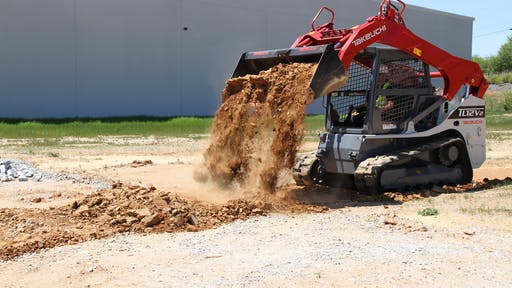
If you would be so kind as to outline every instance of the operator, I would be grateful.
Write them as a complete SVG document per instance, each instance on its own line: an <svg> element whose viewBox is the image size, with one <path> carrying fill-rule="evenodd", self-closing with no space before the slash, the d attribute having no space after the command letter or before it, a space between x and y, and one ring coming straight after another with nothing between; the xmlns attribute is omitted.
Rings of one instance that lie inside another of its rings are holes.
<svg viewBox="0 0 512 288"><path fill-rule="evenodd" d="M354 128L355 127L363 127L367 109L366 105L360 105L355 107L351 104L349 111L349 116L347 117Z"/></svg>
<svg viewBox="0 0 512 288"><path fill-rule="evenodd" d="M378 95L377 99L376 100L376 107L384 110L388 110L392 108L394 106L394 102L388 97L384 95ZM382 89L384 90L393 88L392 87L392 85L389 79L386 78L384 84L382 85Z"/></svg>

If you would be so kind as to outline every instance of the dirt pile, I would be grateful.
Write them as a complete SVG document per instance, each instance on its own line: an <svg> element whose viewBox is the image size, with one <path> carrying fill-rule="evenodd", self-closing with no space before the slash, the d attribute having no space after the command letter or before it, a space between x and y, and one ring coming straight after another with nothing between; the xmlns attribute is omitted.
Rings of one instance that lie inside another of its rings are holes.
<svg viewBox="0 0 512 288"><path fill-rule="evenodd" d="M502 179L492 179L486 178L481 181L474 181L468 184L455 186L444 186L443 188L446 192L450 192L454 193L459 192L469 192L478 191L495 188L501 186L512 185L512 178L508 177Z"/></svg>
<svg viewBox="0 0 512 288"><path fill-rule="evenodd" d="M216 205L184 199L173 193L159 190L153 187L132 186L116 183L109 189L97 192L74 202L69 205L47 209L0 209L0 260L8 260L25 253L102 238L125 232L150 233L188 231L197 231L214 228L220 225L238 220L242 220L276 211L290 213L315 213L327 211L329 207L338 208L357 203L372 202L384 203L403 202L440 195L446 193L457 193L483 190L512 184L512 178L486 180L453 187L447 186L406 193L389 192L376 196L365 196L354 193L343 197L329 197L333 193L324 187L304 187L286 186L279 189L304 190L306 198L296 197L300 191L287 191L288 198L279 199L271 194L258 200L248 199L239 199L230 201L223 205ZM316 198L323 193L326 198L320 201Z"/></svg>
<svg viewBox="0 0 512 288"><path fill-rule="evenodd" d="M512 185L512 178L507 177L503 179L490 179L486 178L480 181L474 181L470 183L462 185L452 186L445 185L441 187L435 185L433 188L406 192L386 192L381 195L369 196L359 195L358 201L363 201L367 200L372 201L381 201L385 202L390 200L397 202L406 202L419 199L438 196L442 194L457 193L473 192L491 189L502 186Z"/></svg>
<svg viewBox="0 0 512 288"><path fill-rule="evenodd" d="M317 64L293 63L291 64L280 64L256 75L249 75L237 78L229 79L222 94L222 103L216 114L212 130L211 143L204 154L205 165L208 175L215 181L224 185L235 183L244 184L268 191L275 191L279 174L282 169L293 167L296 155L304 135L304 120L306 105L313 101L313 92L309 89L309 84ZM205 180L205 176L197 178Z"/></svg>
<svg viewBox="0 0 512 288"><path fill-rule="evenodd" d="M261 201L241 200L234 200L220 206L212 205L186 200L172 193L160 191L153 187L127 186L117 182L113 188L97 192L66 206L47 209L0 209L0 260L6 260L29 252L101 238L124 232L152 233L157 232L195 231L213 228L221 224L267 213L272 209L272 205Z"/></svg>

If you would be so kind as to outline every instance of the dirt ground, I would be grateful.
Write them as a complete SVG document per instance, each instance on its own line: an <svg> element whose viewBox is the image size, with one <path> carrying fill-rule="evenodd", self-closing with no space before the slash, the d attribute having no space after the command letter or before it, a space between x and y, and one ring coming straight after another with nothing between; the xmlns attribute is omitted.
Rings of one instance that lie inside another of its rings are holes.
<svg viewBox="0 0 512 288"><path fill-rule="evenodd" d="M5 140L0 144L3 158L23 159L43 171L79 174L114 186L102 192L94 185L74 181L22 182L0 183L0 280L4 287L106 287L255 286L314 286L319 287L344 285L393 287L465 283L468 278L477 286L511 286L512 282L510 271L512 260L512 191L509 180L480 184L464 189L440 189L416 191L410 194L390 193L380 197L361 197L350 191L315 188L305 189L293 185L291 175L281 175L280 186L274 196L259 198L243 189L235 187L224 189L216 185L194 182L192 175L209 143L207 139L181 138L162 138L109 137L92 139L65 138L57 146L40 146L24 140ZM488 141L488 159L482 168L475 170L475 180L512 177L512 137L505 137L499 141ZM303 243L305 250L333 240L342 237L352 245L343 267L334 266L330 255L293 258L288 244L279 241L297 241L294 251L299 255ZM206 253L199 259L186 253L196 238L209 244L212 237L219 240L210 245L224 245L240 253L228 258ZM431 259L433 267L411 269L410 263L424 259L428 254L407 260L395 258L411 249L423 249L415 242L436 247ZM390 258L382 263L366 263L380 251L367 250L360 243L379 243ZM250 245L268 257L266 267L256 260L263 256L245 255L244 245ZM250 264L263 274L247 282L243 273L257 273L249 268L233 267L233 261L239 261L241 267ZM311 240L287 239L290 225L305 229L295 232ZM420 216L417 212L425 208L436 208L440 214L435 216ZM177 252L168 247L181 236L188 239ZM83 247L93 251L88 261L81 261ZM142 257L141 266L125 261L126 257ZM315 149L317 143L307 142L301 147L302 152ZM235 231L253 240L233 239ZM168 271L169 275L155 274L155 262L161 271ZM182 274L171 277L173 269L184 269ZM164 253L174 261L165 260L160 253ZM443 269L439 270L436 261L442 261ZM307 278L301 271L312 271ZM353 276L340 280L339 275ZM378 270L379 278L370 270ZM319 229L316 237L310 233Z"/></svg>

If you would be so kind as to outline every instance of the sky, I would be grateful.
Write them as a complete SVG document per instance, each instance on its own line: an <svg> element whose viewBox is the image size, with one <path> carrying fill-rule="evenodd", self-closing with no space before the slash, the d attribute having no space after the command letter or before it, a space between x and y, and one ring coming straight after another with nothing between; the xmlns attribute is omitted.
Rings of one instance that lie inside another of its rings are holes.
<svg viewBox="0 0 512 288"><path fill-rule="evenodd" d="M508 37L512 36L512 31L508 29L512 28L512 17L510 16L512 11L512 1L508 0L488 0L484 1L470 0L404 0L405 3L437 10L468 16L475 18L473 26L473 41L472 54L487 57L492 55L496 55L502 45L506 43Z"/></svg>

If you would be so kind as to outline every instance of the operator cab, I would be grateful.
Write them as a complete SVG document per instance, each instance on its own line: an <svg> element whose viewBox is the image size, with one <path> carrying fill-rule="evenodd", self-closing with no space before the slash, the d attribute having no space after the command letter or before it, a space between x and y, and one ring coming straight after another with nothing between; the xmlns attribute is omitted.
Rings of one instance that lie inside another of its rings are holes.
<svg viewBox="0 0 512 288"><path fill-rule="evenodd" d="M348 83L343 87L327 95L326 100L326 129L331 133L377 134L400 133L406 131L408 122L422 111L437 101L441 96L436 94L431 82L429 70L429 65L419 59L404 52L385 45L373 45L361 51L350 64ZM425 131L437 125L438 110L434 111L415 122L415 131Z"/></svg>

